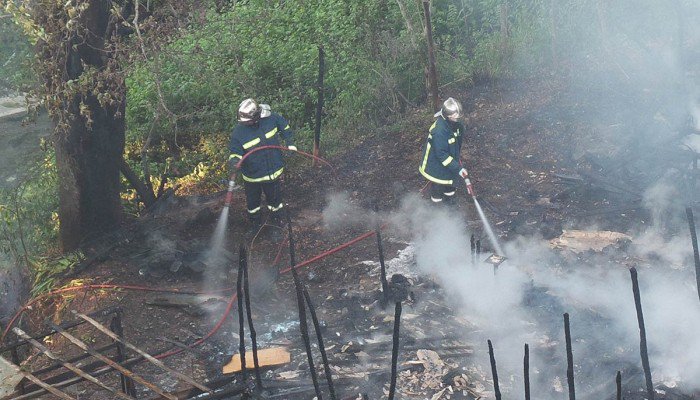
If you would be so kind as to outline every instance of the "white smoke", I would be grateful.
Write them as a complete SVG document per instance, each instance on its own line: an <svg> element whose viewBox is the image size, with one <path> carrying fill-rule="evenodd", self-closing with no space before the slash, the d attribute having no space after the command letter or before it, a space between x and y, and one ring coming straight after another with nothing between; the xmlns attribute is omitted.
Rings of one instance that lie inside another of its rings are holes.
<svg viewBox="0 0 700 400"><path fill-rule="evenodd" d="M485 348L486 339L491 339L494 345L503 390L522 394L522 360L524 343L530 344L533 396L540 399L560 398L556 391L566 391L566 359L564 343L563 312L570 313L577 391L581 398L600 398L614 392L614 377L617 370L640 368L639 333L629 268L637 265L654 383L682 382L686 387L700 388L700 340L696 337L700 328L700 309L692 271L692 248L689 238L683 235L667 239L652 231L634 238L629 255L601 253L587 258L585 263L576 255L554 250L544 240L521 237L505 245L505 250L510 258L494 273L493 267L485 263L470 264L468 226L448 210L431 208L417 196L408 196L399 210L390 216L392 230L411 237L417 266L421 273L438 281L459 313L478 328L466 339ZM474 360L482 370L488 371L488 357L484 349Z"/></svg>
<svg viewBox="0 0 700 400"><path fill-rule="evenodd" d="M680 202L682 197L677 187L672 184L670 179L663 179L658 181L647 189L643 195L643 205L650 212L652 217L653 231L663 231L679 225L679 221L683 214L683 206Z"/></svg>
<svg viewBox="0 0 700 400"><path fill-rule="evenodd" d="M700 105L697 100L693 100L690 106L690 110L693 121L694 127L696 131L700 132ZM700 152L700 144L696 140L697 145L693 147L696 152Z"/></svg>
<svg viewBox="0 0 700 400"><path fill-rule="evenodd" d="M328 195L327 200L327 205L324 209L322 214L324 226L328 230L332 231L350 227L362 227L374 229L374 215L358 205L358 201L352 198L350 194L346 192L335 192Z"/></svg>

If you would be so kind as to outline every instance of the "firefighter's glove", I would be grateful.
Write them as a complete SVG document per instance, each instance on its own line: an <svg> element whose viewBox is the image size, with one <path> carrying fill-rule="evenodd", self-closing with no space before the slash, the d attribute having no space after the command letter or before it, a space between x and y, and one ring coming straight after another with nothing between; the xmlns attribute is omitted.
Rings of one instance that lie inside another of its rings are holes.
<svg viewBox="0 0 700 400"><path fill-rule="evenodd" d="M289 145L291 146L288 146L288 149L292 151L298 151L297 147L293 145Z"/></svg>
<svg viewBox="0 0 700 400"><path fill-rule="evenodd" d="M227 170L229 175L231 176L236 174L238 170L237 163L240 159L240 158L235 157L228 159Z"/></svg>
<svg viewBox="0 0 700 400"><path fill-rule="evenodd" d="M464 168L462 168L459 172L460 177L463 179L467 179L468 177L468 173L466 169Z"/></svg>

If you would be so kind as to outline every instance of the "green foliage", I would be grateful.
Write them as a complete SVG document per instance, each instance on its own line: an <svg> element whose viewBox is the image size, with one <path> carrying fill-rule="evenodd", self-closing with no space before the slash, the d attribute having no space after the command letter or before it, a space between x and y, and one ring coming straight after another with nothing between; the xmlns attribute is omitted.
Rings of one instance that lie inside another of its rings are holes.
<svg viewBox="0 0 700 400"><path fill-rule="evenodd" d="M36 79L32 73L30 64L33 60L29 39L23 35L20 27L16 25L10 14L5 14L0 11L0 95L5 91L28 91L36 85Z"/></svg>
<svg viewBox="0 0 700 400"><path fill-rule="evenodd" d="M83 252L78 251L59 256L42 256L35 259L33 263L33 267L32 271L34 276L34 280L30 295L35 296L52 290L57 283L60 276L70 271L85 259Z"/></svg>
<svg viewBox="0 0 700 400"><path fill-rule="evenodd" d="M150 135L152 144L150 158L162 165L176 149L182 185L190 187L193 180L211 173L219 174L227 158L226 141L234 125L237 106L247 96L272 105L273 110L286 116L297 134L297 142L305 149L311 148L316 102L319 47L324 47L326 68L325 87L324 151L333 150L328 144L341 146L350 126L355 131L370 130L379 120L399 111L401 101L396 92L402 90L406 99L423 96L423 86L415 83L414 74L420 74L421 62L408 45L407 37L395 39L393 33L401 30L398 10L386 9L386 4L364 1L318 0L310 3L280 2L271 7L269 1L249 1L223 13L209 12L205 24L194 26L163 47L146 62L138 62L127 78L127 140L141 144ZM177 116L176 124L167 114L154 119L154 110L160 109L159 86L169 112ZM217 143L217 151L201 149L207 143ZM134 156L141 150L134 146Z"/></svg>
<svg viewBox="0 0 700 400"><path fill-rule="evenodd" d="M0 252L9 255L14 264L28 266L32 272L36 274L36 281L43 283L44 279L57 264L46 262L58 253L57 243L58 227L58 221L56 212L58 205L57 197L55 191L58 183L53 155L50 151L42 160L34 164L30 162L26 171L17 181L17 185L10 188L0 188Z"/></svg>

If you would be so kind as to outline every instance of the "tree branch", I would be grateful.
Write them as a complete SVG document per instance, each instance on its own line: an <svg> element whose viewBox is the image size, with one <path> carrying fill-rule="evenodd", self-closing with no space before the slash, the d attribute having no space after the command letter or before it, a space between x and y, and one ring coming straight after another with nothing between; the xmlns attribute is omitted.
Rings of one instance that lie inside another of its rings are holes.
<svg viewBox="0 0 700 400"><path fill-rule="evenodd" d="M121 158L119 167L120 171L129 182L136 191L141 200L144 204L147 207L151 206L156 200L155 196L152 190L149 190L146 186L136 175L123 158Z"/></svg>

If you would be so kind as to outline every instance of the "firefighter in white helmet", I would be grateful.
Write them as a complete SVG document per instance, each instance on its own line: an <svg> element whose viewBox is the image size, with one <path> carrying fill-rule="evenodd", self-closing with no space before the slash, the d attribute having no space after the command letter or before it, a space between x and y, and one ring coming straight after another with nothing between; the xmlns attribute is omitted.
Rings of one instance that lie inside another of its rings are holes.
<svg viewBox="0 0 700 400"><path fill-rule="evenodd" d="M419 168L420 173L431 182L430 196L433 203L445 203L452 204L456 191L455 182L465 181L472 195L468 172L461 164L460 154L465 128L462 122L463 112L461 103L451 97L444 101L440 110L434 115L436 119L429 129L429 133Z"/></svg>
<svg viewBox="0 0 700 400"><path fill-rule="evenodd" d="M230 154L229 163L234 170L238 170L237 166L240 160L248 153L262 146L281 146L280 136L290 150L296 150L293 140L294 135L287 120L280 115L271 111L270 106L265 104L258 104L252 97L241 102L238 111L238 123L232 133L229 145ZM244 182L248 215L255 227L261 223L261 198L264 191L267 207L275 218L283 208L283 204L279 179L284 169L282 153L278 148L258 150L247 156L240 167L240 173Z"/></svg>

